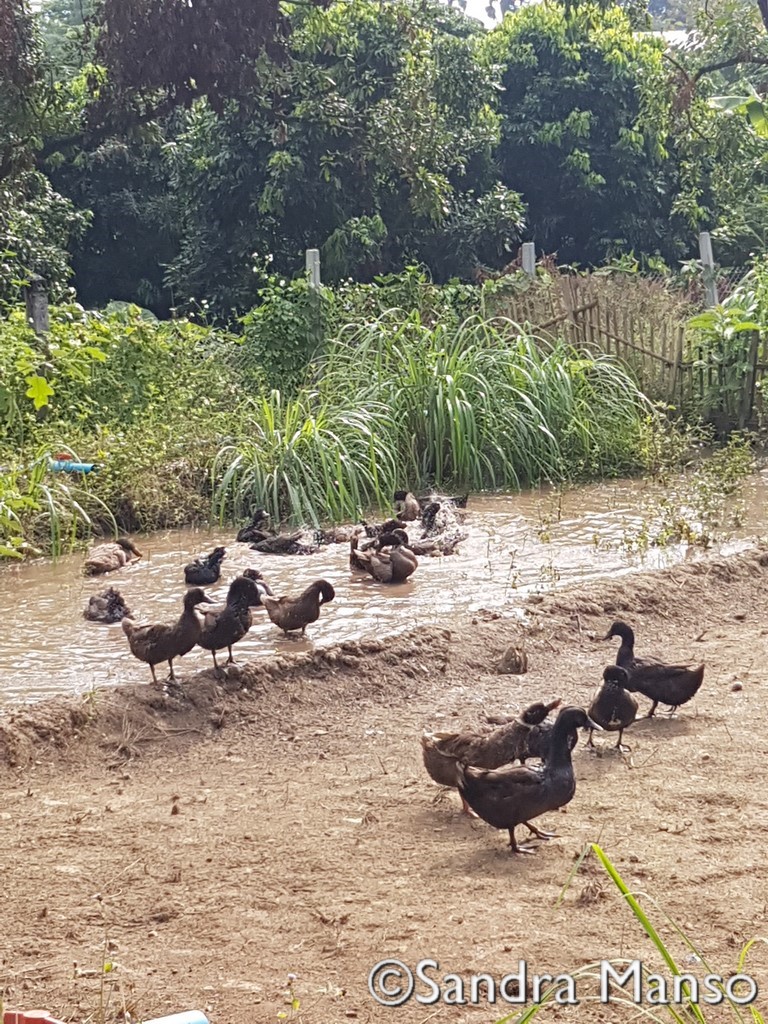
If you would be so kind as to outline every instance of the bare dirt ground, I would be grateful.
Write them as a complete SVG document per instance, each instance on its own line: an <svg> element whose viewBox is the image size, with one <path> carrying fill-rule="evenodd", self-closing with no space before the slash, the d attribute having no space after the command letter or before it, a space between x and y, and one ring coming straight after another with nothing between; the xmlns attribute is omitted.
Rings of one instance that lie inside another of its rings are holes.
<svg viewBox="0 0 768 1024"><path fill-rule="evenodd" d="M756 551L564 591L530 605L527 621L468 617L451 632L431 629L248 666L223 689L209 673L184 679L185 698L170 698L147 685L32 706L0 720L0 983L8 1006L45 1006L66 1020L141 1018L198 1006L217 1024L277 1022L290 971L300 1006L291 1019L316 1024L350 1021L494 1021L515 1007L409 1003L395 1010L377 1005L367 990L367 974L374 963L393 956L411 965L428 956L441 964L433 976L486 972L501 977L525 957L531 972L561 973L602 957L639 957L655 968L659 958L593 858L584 863L558 906L558 896L586 842L599 840L633 890L648 893L695 940L713 971L729 975L746 940L768 932L765 852L768 835L768 679L768 552ZM586 705L615 649L595 640L619 614L636 625L638 653L708 663L703 689L674 719L640 720L625 736L633 751L623 757L608 749L616 736L602 737L604 755L592 756L581 741L574 753L578 792L566 811L538 820L562 835L527 857L509 855L504 834L460 814L456 794L441 798L421 766L419 737L423 727L457 728L551 695ZM631 1019L619 1006L587 1003L555 1011L557 1019L589 1022ZM498 658L511 642L526 646L530 672L521 678L496 674ZM768 952L758 945L748 965L768 997ZM689 951L645 900L681 962ZM706 1021L732 1020L731 1013L715 1008ZM597 983L583 982L578 995L594 995Z"/></svg>

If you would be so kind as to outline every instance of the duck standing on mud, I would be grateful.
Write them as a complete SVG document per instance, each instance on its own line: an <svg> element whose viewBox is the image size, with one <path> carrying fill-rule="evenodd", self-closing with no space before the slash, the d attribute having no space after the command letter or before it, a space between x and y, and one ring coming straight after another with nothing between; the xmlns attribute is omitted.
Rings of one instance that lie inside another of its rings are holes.
<svg viewBox="0 0 768 1024"><path fill-rule="evenodd" d="M651 658L639 659L634 654L634 631L625 621L617 620L612 624L603 640L619 637L621 642L615 663L626 670L629 678L625 688L631 691L641 693L653 702L647 717L653 717L658 704L662 703L669 706L672 712L695 696L702 684L705 665L666 664Z"/></svg>
<svg viewBox="0 0 768 1024"><path fill-rule="evenodd" d="M627 671L619 665L605 667L603 675L603 683L588 711L589 717L606 731L620 731L616 746L620 752L624 750L621 742L624 729L628 728L635 720L638 708L638 702L627 689L629 679ZM591 730L587 746L594 748Z"/></svg>
<svg viewBox="0 0 768 1024"><path fill-rule="evenodd" d="M576 742L577 728L590 728L600 730L600 726L593 722L581 707L565 707L559 713L552 730L548 758L540 768L507 765L494 770L474 767L457 761L455 783L462 796L479 817L495 828L509 831L511 853L533 853L532 849L517 844L514 833L516 825L523 824L539 839L552 839L557 834L544 832L531 824L531 819L564 806L573 799L577 787L570 755Z"/></svg>
<svg viewBox="0 0 768 1024"><path fill-rule="evenodd" d="M262 604L262 595L266 595L266 585L244 574L231 582L228 592L225 605L204 612L202 633L198 645L212 653L215 671L219 668L216 657L216 652L226 647L229 655L227 664L234 661L232 646L246 635L251 627L253 621L250 609Z"/></svg>
<svg viewBox="0 0 768 1024"><path fill-rule="evenodd" d="M550 711L558 707L562 701L557 699L549 704L537 703L531 705L520 714L489 733L450 733L425 731L421 738L423 760L427 773L439 786L456 787L456 763L460 761L474 766L493 769L518 760L524 763L527 758L547 756L552 724L544 722ZM462 796L463 809L467 814L472 812Z"/></svg>
<svg viewBox="0 0 768 1024"><path fill-rule="evenodd" d="M189 652L200 640L202 629L202 620L196 611L197 605L204 603L214 604L201 588L193 588L186 592L183 601L184 612L174 624L154 624L138 625L129 617L122 618L122 627L128 641L131 652L136 658L149 664L151 670L153 682L158 683L154 666L166 660L169 664L169 680L176 680L173 668L173 660Z"/></svg>

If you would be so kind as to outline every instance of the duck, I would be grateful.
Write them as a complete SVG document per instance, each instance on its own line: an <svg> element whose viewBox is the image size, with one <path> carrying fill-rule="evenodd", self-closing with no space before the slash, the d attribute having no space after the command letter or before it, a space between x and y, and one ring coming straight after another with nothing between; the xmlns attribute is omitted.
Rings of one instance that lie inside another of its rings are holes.
<svg viewBox="0 0 768 1024"><path fill-rule="evenodd" d="M399 490L394 493L394 499L395 507L398 519L405 522L415 521L421 518L421 508L418 500L412 492L403 490Z"/></svg>
<svg viewBox="0 0 768 1024"><path fill-rule="evenodd" d="M91 596L83 613L84 618L90 621L112 624L120 621L126 616L130 617L131 612L120 592L116 588L111 587Z"/></svg>
<svg viewBox="0 0 768 1024"><path fill-rule="evenodd" d="M542 729L547 715L561 704L561 700L557 699L549 704L538 702L531 705L520 714L507 720L499 727L488 733L465 732L461 733L430 732L425 730L421 738L423 762L429 776L440 785L456 788L456 772L455 763L459 761L485 768L496 768L516 760L524 763L527 758L544 754L548 745L548 730ZM462 806L465 813L472 813L466 802L462 797Z"/></svg>
<svg viewBox="0 0 768 1024"><path fill-rule="evenodd" d="M458 527L451 530L447 530L438 536L426 537L408 541L408 546L413 553L418 556L448 556L454 554L458 545L468 536L466 531Z"/></svg>
<svg viewBox="0 0 768 1024"><path fill-rule="evenodd" d="M430 494L421 496L416 498L423 512L427 506L434 503L445 505L450 505L457 509L466 509L468 503L469 493L458 496L449 496L431 492Z"/></svg>
<svg viewBox="0 0 768 1024"><path fill-rule="evenodd" d="M258 570L250 567L243 570L242 576L255 582L259 593L259 600L255 602L255 606L262 606L261 601L261 596L273 596L273 592L271 588L264 578L263 574Z"/></svg>
<svg viewBox="0 0 768 1024"><path fill-rule="evenodd" d="M138 625L132 618L126 617L122 618L122 628L126 636L131 651L136 658L149 664L151 670L153 682L158 683L154 666L166 660L169 664L169 680L176 680L173 668L173 660L189 652L199 641L202 630L202 621L196 611L198 605L203 603L214 604L213 600L207 596L201 588L194 588L187 591L183 599L183 612L179 619L173 624L158 623Z"/></svg>
<svg viewBox="0 0 768 1024"><path fill-rule="evenodd" d="M531 823L531 819L566 806L575 796L576 785L571 756L577 728L601 728L589 718L584 708L568 706L561 709L553 726L547 759L539 768L525 765L507 765L494 769L471 766L462 761L456 761L455 783L462 797L476 814L493 827L509 832L509 846L512 853L532 853L533 849L516 843L515 828L523 823L533 835L541 839L556 838L556 833L543 832Z"/></svg>
<svg viewBox="0 0 768 1024"><path fill-rule="evenodd" d="M406 522L399 518L391 518L379 524L369 524L364 521L362 523L366 537L371 538L376 538L384 534L392 533L395 529L406 530Z"/></svg>
<svg viewBox="0 0 768 1024"><path fill-rule="evenodd" d="M93 547L87 554L83 571L86 576L100 575L117 570L130 563L142 557L142 553L128 537L120 537L114 542L100 544Z"/></svg>
<svg viewBox="0 0 768 1024"><path fill-rule="evenodd" d="M396 530L389 534L384 534L378 538L374 545L363 550L353 549L355 557L355 567L364 570L381 583L402 583L410 577L418 566L418 559L408 545L408 537L404 530Z"/></svg>
<svg viewBox="0 0 768 1024"><path fill-rule="evenodd" d="M328 581L321 579L312 583L296 598L286 597L277 598L267 595L262 595L261 600L271 621L286 633L300 631L304 636L306 626L314 622L319 618L321 605L331 602L335 596L335 590Z"/></svg>
<svg viewBox="0 0 768 1024"><path fill-rule="evenodd" d="M653 717L659 702L668 705L672 712L693 698L702 685L705 665L666 664L650 658L640 659L635 657L634 650L635 637L632 629L625 621L617 620L612 624L603 640L619 637L621 642L615 663L626 670L629 676L626 688L631 691L641 693L653 702L647 717Z"/></svg>
<svg viewBox="0 0 768 1024"><path fill-rule="evenodd" d="M264 554L289 555L306 555L315 553L318 549L318 544L309 544L304 541L304 534L302 530L289 535L278 535L268 536L256 543L250 545L251 549Z"/></svg>
<svg viewBox="0 0 768 1024"><path fill-rule="evenodd" d="M635 721L638 708L638 702L627 689L629 678L627 671L617 664L605 667L603 674L603 683L588 710L589 717L606 731L620 731L616 747L620 752L625 749L621 743L623 731ZM588 746L594 748L593 735L590 730Z"/></svg>
<svg viewBox="0 0 768 1024"><path fill-rule="evenodd" d="M349 543L355 536L359 536L365 529L364 524L360 523L352 525L332 527L328 529L314 531L314 540L320 546L324 546L341 543Z"/></svg>
<svg viewBox="0 0 768 1024"><path fill-rule="evenodd" d="M226 555L226 548L217 546L209 555L199 557L192 562L186 565L184 570L185 582L189 585L202 586L211 585L219 580L221 573L221 564Z"/></svg>
<svg viewBox="0 0 768 1024"><path fill-rule="evenodd" d="M259 507L252 509L251 520L247 525L240 529L236 537L236 542L247 543L259 542L271 535L262 528L267 524L271 518L269 514L264 508Z"/></svg>
<svg viewBox="0 0 768 1024"><path fill-rule="evenodd" d="M232 646L246 635L253 622L250 607L261 605L263 592L258 585L262 582L244 574L233 579L229 587L225 605L204 611L202 630L198 643L204 649L212 652L215 672L219 669L216 657L216 651L227 647L229 656L226 664L234 662Z"/></svg>

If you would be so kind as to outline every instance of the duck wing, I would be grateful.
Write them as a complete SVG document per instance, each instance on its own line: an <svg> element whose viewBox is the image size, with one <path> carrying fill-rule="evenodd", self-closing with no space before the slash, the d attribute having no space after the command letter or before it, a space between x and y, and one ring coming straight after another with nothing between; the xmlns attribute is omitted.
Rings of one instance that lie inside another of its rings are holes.
<svg viewBox="0 0 768 1024"><path fill-rule="evenodd" d="M702 684L704 672L704 665L695 666L687 665L668 665L644 660L636 663L629 676L629 685L632 690L636 690L653 700L673 706L686 702L694 696Z"/></svg>
<svg viewBox="0 0 768 1024"><path fill-rule="evenodd" d="M440 752L453 757L467 764L488 769L496 769L518 758L521 750L526 746L525 740L528 728L516 720L487 733L476 733L468 732L452 734L441 733L435 734L436 745Z"/></svg>
<svg viewBox="0 0 768 1024"><path fill-rule="evenodd" d="M523 766L505 766L493 770L460 765L459 790L476 813L495 828L507 829L549 810L549 792L548 777L542 770Z"/></svg>

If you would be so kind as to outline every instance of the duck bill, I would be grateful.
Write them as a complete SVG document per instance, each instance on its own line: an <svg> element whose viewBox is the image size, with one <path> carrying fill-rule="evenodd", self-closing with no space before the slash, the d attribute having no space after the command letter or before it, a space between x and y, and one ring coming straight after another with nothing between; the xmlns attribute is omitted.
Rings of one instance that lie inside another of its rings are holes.
<svg viewBox="0 0 768 1024"><path fill-rule="evenodd" d="M559 707L562 703L562 699L558 698L553 701L545 706L548 713L554 710Z"/></svg>
<svg viewBox="0 0 768 1024"><path fill-rule="evenodd" d="M603 731L603 727L599 725L587 716L587 727L593 730L598 731Z"/></svg>

